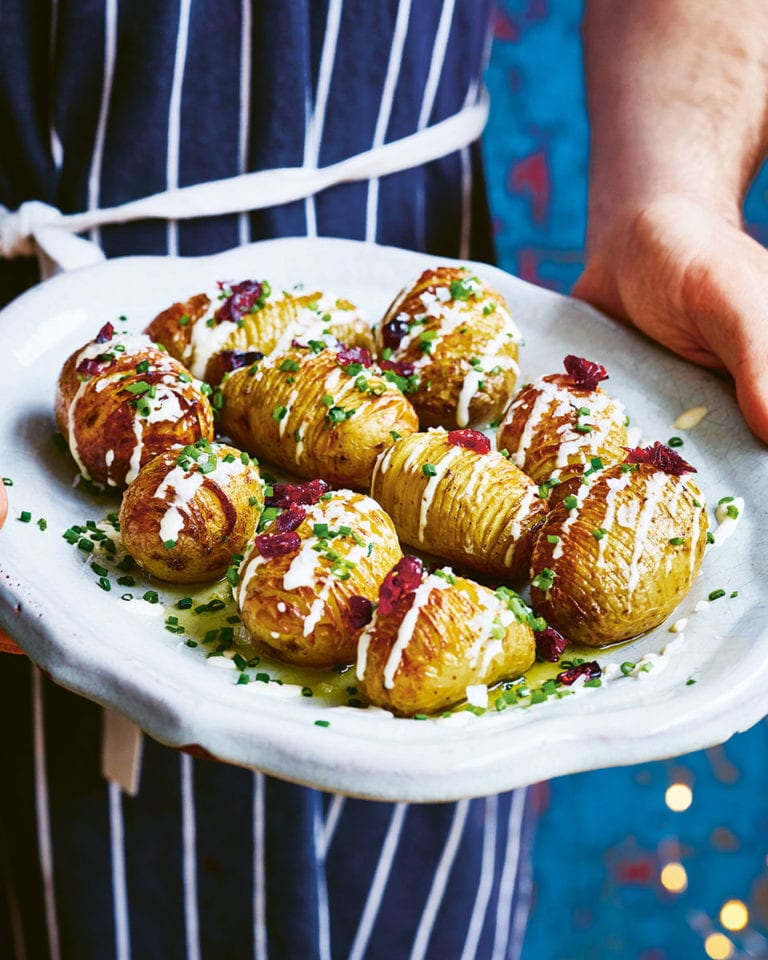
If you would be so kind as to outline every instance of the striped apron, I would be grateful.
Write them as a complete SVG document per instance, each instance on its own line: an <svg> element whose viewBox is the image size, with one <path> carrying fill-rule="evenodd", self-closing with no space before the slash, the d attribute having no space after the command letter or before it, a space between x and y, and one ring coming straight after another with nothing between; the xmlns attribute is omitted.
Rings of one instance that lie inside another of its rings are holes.
<svg viewBox="0 0 768 960"><path fill-rule="evenodd" d="M290 235L351 237L458 257L493 258L477 137L484 111L479 78L487 55L489 4L482 0L246 0L3 0L0 9L0 222L0 303L8 300L55 266L66 268L107 256L134 254L205 255L253 240ZM21 656L0 660L0 956L21 959L181 958L494 960L519 956L530 893L528 862L531 816L525 792L443 805L384 804L325 794L175 752L146 739L139 791L132 797L101 777L101 709L50 683ZM88 245L73 235L86 230Z"/></svg>

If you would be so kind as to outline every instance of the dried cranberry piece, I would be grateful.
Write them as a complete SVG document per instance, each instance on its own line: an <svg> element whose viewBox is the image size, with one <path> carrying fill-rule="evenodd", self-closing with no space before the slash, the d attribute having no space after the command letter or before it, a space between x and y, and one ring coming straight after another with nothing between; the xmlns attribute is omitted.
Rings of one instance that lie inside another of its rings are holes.
<svg viewBox="0 0 768 960"><path fill-rule="evenodd" d="M323 479L316 479L302 484L274 484L272 495L265 498L265 505L284 508L294 504L311 505L317 503L330 487Z"/></svg>
<svg viewBox="0 0 768 960"><path fill-rule="evenodd" d="M306 517L306 511L304 507L292 502L289 507L282 512L277 518L275 524L278 531L282 533L293 531L297 529Z"/></svg>
<svg viewBox="0 0 768 960"><path fill-rule="evenodd" d="M399 315L383 325L381 332L384 346L390 349L394 350L398 348L403 338L408 334L409 328L409 322L407 316Z"/></svg>
<svg viewBox="0 0 768 960"><path fill-rule="evenodd" d="M86 377L93 377L98 375L102 372L103 366L111 361L111 358L102 355L95 358L86 358L79 363L75 370L76 374Z"/></svg>
<svg viewBox="0 0 768 960"><path fill-rule="evenodd" d="M259 351L248 351L227 350L221 351L220 355L224 369L228 371L232 371L249 365L263 359L264 354Z"/></svg>
<svg viewBox="0 0 768 960"><path fill-rule="evenodd" d="M353 629L360 629L366 626L370 622L373 612L373 605L370 599L360 595L353 595L348 602L348 616L350 624Z"/></svg>
<svg viewBox="0 0 768 960"><path fill-rule="evenodd" d="M255 544L260 555L266 558L272 558L296 552L300 549L301 544L301 540L298 534L292 530L288 532L271 534L260 534L255 539Z"/></svg>
<svg viewBox="0 0 768 960"><path fill-rule="evenodd" d="M535 641L538 654L546 661L557 662L568 645L570 641L552 627L547 627L544 631L535 631Z"/></svg>
<svg viewBox="0 0 768 960"><path fill-rule="evenodd" d="M595 661L580 664L558 674L556 678L558 682L565 686L571 686L578 678L583 676L587 679L595 679L600 677L602 672L600 665Z"/></svg>
<svg viewBox="0 0 768 960"><path fill-rule="evenodd" d="M575 386L581 387L587 390L595 390L600 382L608 377L605 367L589 360L571 355L564 357L564 365Z"/></svg>
<svg viewBox="0 0 768 960"><path fill-rule="evenodd" d="M479 454L486 454L490 452L491 446L489 438L479 431L469 428L464 429L454 430L448 432L448 441L451 445L463 447Z"/></svg>
<svg viewBox="0 0 768 960"><path fill-rule="evenodd" d="M244 315L250 312L256 303L263 295L263 284L254 280L244 280L231 286L232 293L224 302L218 310L218 320L223 321L238 322ZM219 286L224 287L220 282Z"/></svg>
<svg viewBox="0 0 768 960"><path fill-rule="evenodd" d="M402 377L411 377L415 372L415 367L413 363L406 361L381 360L378 365L382 371L392 371Z"/></svg>
<svg viewBox="0 0 768 960"><path fill-rule="evenodd" d="M370 353L367 349L359 347L351 347L341 346L337 353L338 362L343 366L347 366L351 364L359 364L367 368L371 366L372 362Z"/></svg>
<svg viewBox="0 0 768 960"><path fill-rule="evenodd" d="M393 613L403 598L413 593L420 585L424 570L422 561L414 556L405 556L393 566L380 586L379 595L378 611L384 615Z"/></svg>
<svg viewBox="0 0 768 960"><path fill-rule="evenodd" d="M101 344L110 341L114 335L114 328L112 322L107 322L102 327L95 338L95 342Z"/></svg>
<svg viewBox="0 0 768 960"><path fill-rule="evenodd" d="M657 440L654 444L645 448L624 448L627 452L626 462L631 464L640 463L647 463L668 474L678 476L690 472L697 472L695 468L682 459L676 452Z"/></svg>

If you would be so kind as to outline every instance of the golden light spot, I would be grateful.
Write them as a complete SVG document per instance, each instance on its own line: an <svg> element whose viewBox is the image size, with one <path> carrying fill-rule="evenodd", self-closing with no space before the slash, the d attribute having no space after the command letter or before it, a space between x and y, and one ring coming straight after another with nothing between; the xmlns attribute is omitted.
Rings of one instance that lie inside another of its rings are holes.
<svg viewBox="0 0 768 960"><path fill-rule="evenodd" d="M749 912L747 907L742 901L733 899L726 902L722 907L720 913L720 921L725 928L732 931L738 931L742 930L747 926L749 919Z"/></svg>
<svg viewBox="0 0 768 960"><path fill-rule="evenodd" d="M706 939L704 945L707 956L715 960L728 960L733 956L734 948L733 943L724 935L720 933L712 933Z"/></svg>
<svg viewBox="0 0 768 960"><path fill-rule="evenodd" d="M670 809L676 812L682 812L688 809L692 802L692 791L689 785L684 783L673 783L667 789L665 795L665 802Z"/></svg>
<svg viewBox="0 0 768 960"><path fill-rule="evenodd" d="M683 893L687 888L687 874L682 864L678 862L670 862L662 868L660 876L661 882L665 889L673 893Z"/></svg>

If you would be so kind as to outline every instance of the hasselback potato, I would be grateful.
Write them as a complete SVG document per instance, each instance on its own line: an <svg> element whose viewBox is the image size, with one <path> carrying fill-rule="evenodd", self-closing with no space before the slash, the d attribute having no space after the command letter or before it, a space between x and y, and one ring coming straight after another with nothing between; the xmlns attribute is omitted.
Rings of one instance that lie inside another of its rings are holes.
<svg viewBox="0 0 768 960"><path fill-rule="evenodd" d="M301 477L322 477L333 485L367 490L376 457L399 437L418 430L417 416L405 395L372 364L368 352L359 348L327 347L323 342L313 341L308 345L297 344L283 352L276 352L246 368L233 371L222 384L221 428L242 448Z"/></svg>
<svg viewBox="0 0 768 960"><path fill-rule="evenodd" d="M703 498L690 475L695 470L671 450L658 443L642 450L629 451L626 462L601 470L580 486L578 494L567 497L551 511L537 535L531 563L532 576L531 601L538 614L570 640L597 646L629 639L659 625L687 593L699 571L706 543L707 521Z"/></svg>
<svg viewBox="0 0 768 960"><path fill-rule="evenodd" d="M373 618L360 637L358 647L357 676L361 692L368 701L400 715L435 712L465 699L468 686L493 683L520 675L532 665L535 655L532 613L514 592L503 587L495 591L453 574L449 567L427 575L417 557L406 557L394 567L382 584Z"/></svg>
<svg viewBox="0 0 768 960"><path fill-rule="evenodd" d="M439 427L400 439L377 461L371 484L371 494L390 514L404 542L455 563L510 580L520 579L527 574L535 530L547 512L547 506L536 485L504 456L490 449L490 442L482 433L469 429L448 432Z"/></svg>
<svg viewBox="0 0 768 960"><path fill-rule="evenodd" d="M116 487L124 487L135 478L141 466L168 447L177 444L187 445L202 438L213 440L213 413L203 384L193 378L181 364L151 342L148 337L117 335L112 325L106 323L95 339L71 355L65 363L58 381L55 408L58 425L82 474L87 478Z"/></svg>
<svg viewBox="0 0 768 960"><path fill-rule="evenodd" d="M391 305L376 330L376 345L380 359L405 365L419 376L419 386L411 398L422 426L464 427L486 424L500 416L512 396L518 371L518 353L519 333L503 297L465 268L439 267L424 272L415 283L403 290Z"/></svg>
<svg viewBox="0 0 768 960"><path fill-rule="evenodd" d="M197 376L214 385L219 383L227 371L251 362L253 353L267 354L290 347L292 339L321 339L328 336L348 345L372 348L372 332L363 314L350 301L317 291L273 294L267 281L244 280L237 283L221 283L213 294L199 294L184 302L175 303L156 317L147 328L148 335L163 345Z"/></svg>
<svg viewBox="0 0 768 960"><path fill-rule="evenodd" d="M555 491L555 500L573 492L574 485L596 457L605 465L622 461L627 442L626 417L622 404L612 399L598 384L607 377L605 367L587 360L570 355L563 360L567 373L547 375L524 387L507 410L499 426L496 442L498 450L507 450L511 460L539 484L551 486Z"/></svg>
<svg viewBox="0 0 768 960"><path fill-rule="evenodd" d="M257 464L247 455L232 447L203 440L193 445L171 448L145 464L124 495L120 511L120 530L125 547L141 567L156 577L173 583L213 581L223 576L232 562L232 555L244 553L255 532L263 501L262 484Z"/></svg>
<svg viewBox="0 0 768 960"><path fill-rule="evenodd" d="M283 506L283 513L259 536L241 564L234 594L244 624L256 641L272 655L289 662L317 667L354 662L358 633L367 620L380 583L401 552L396 533L388 515L369 497L347 490L329 491L321 480L305 484L276 486L266 504Z"/></svg>

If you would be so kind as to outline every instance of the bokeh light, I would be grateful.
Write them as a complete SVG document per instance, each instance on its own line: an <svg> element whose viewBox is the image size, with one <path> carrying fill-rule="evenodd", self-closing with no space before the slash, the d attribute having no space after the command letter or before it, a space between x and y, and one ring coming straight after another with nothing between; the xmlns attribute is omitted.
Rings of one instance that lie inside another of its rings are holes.
<svg viewBox="0 0 768 960"><path fill-rule="evenodd" d="M739 899L730 900L723 904L720 913L720 923L727 929L733 931L738 931L742 930L747 926L749 919L749 911L745 904Z"/></svg>
<svg viewBox="0 0 768 960"><path fill-rule="evenodd" d="M687 874L685 869L681 863L677 862L669 862L662 868L660 876L661 882L665 889L673 893L683 893L687 888Z"/></svg>
<svg viewBox="0 0 768 960"><path fill-rule="evenodd" d="M733 956L734 950L734 945L726 936L720 933L712 933L706 938L704 946L707 956L714 960L728 960Z"/></svg>
<svg viewBox="0 0 768 960"><path fill-rule="evenodd" d="M684 783L673 783L667 789L665 795L665 802L670 809L676 812L682 812L686 810L691 806L692 800L692 791L689 785Z"/></svg>

